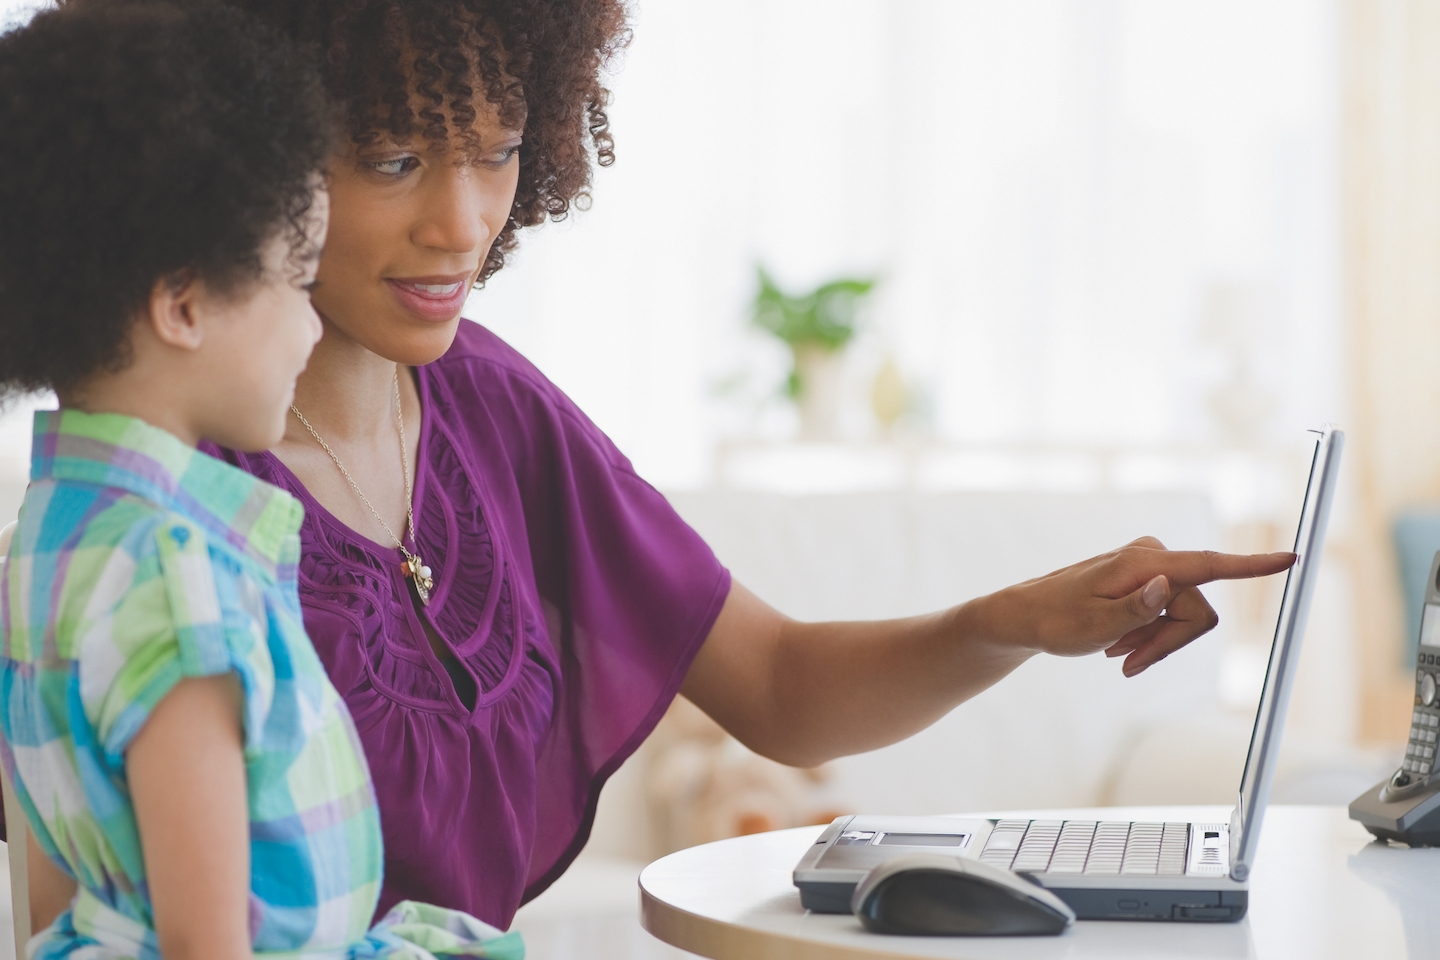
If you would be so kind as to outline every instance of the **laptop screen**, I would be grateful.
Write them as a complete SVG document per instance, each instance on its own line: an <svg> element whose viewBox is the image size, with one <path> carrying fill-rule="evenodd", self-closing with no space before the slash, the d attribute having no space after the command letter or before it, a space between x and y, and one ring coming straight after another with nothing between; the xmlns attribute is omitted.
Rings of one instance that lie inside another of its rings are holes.
<svg viewBox="0 0 1440 960"><path fill-rule="evenodd" d="M1248 878L1274 773L1284 715L1292 687L1310 603L1319 570L1326 527L1335 489L1344 432L1328 424L1320 433L1314 453L1294 548L1298 558L1288 573L1268 665L1239 792L1239 799L1230 824L1231 877L1240 882Z"/></svg>

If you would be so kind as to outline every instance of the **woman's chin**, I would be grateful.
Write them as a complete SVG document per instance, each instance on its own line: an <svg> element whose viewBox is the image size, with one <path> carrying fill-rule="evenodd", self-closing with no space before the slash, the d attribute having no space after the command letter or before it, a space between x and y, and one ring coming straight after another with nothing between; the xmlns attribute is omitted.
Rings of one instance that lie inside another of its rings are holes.
<svg viewBox="0 0 1440 960"><path fill-rule="evenodd" d="M422 326L411 324L401 325L372 326L366 329L352 332L348 331L354 340L370 351L388 360L408 366L418 366L430 363L442 357L452 345L462 318L458 315L447 321L428 321Z"/></svg>

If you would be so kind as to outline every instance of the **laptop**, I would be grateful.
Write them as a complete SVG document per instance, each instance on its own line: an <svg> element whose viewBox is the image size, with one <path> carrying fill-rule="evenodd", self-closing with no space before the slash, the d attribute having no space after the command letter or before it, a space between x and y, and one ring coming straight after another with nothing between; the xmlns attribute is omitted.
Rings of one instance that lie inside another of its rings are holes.
<svg viewBox="0 0 1440 960"><path fill-rule="evenodd" d="M1241 920L1248 907L1248 884L1275 769L1283 719L1293 682L1334 492L1344 437L1342 431L1328 424L1318 435L1294 548L1298 559L1289 571L1236 806L1227 822L1155 822L1066 819L1011 819L946 817L846 816L833 820L799 862L792 877L806 909L827 913L849 913L852 890L870 869L896 855L923 852L969 857L1026 875L1067 902L1080 919L1124 919L1225 922Z"/></svg>

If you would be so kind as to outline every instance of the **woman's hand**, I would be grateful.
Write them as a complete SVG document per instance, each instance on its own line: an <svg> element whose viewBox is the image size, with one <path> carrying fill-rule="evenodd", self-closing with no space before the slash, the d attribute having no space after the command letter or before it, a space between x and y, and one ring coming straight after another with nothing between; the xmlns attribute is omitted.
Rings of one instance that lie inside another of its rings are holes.
<svg viewBox="0 0 1440 960"><path fill-rule="evenodd" d="M1006 645L1061 656L1082 656L1102 651L1108 656L1126 656L1122 670L1132 677L1217 626L1218 617L1197 586L1216 580L1266 576L1286 570L1296 560L1293 553L1242 556L1218 553L1170 551L1157 539L1147 536L1111 552L1000 591L967 604L970 622L981 634Z"/></svg>

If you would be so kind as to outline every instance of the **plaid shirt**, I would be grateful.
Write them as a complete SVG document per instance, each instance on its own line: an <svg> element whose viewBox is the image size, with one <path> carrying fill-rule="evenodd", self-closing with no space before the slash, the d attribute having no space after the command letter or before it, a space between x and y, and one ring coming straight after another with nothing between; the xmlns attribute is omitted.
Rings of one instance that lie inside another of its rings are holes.
<svg viewBox="0 0 1440 960"><path fill-rule="evenodd" d="M302 508L293 497L132 417L64 411L36 413L31 480L0 588L0 754L41 848L79 882L74 908L40 936L32 957L159 957L140 844L125 769L125 751L161 699L183 678L235 673L243 690L244 755L249 791L251 879L250 928L254 950L320 956L518 956L519 941L462 914L409 903L399 905L375 930L368 930L381 888L382 842L373 789L353 725L304 632L295 579Z"/></svg>

